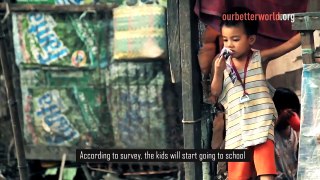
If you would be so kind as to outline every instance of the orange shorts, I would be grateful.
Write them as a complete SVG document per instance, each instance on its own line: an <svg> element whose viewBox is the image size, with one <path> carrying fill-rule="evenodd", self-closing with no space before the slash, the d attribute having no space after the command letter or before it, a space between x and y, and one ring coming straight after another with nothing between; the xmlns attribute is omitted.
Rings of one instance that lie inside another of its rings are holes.
<svg viewBox="0 0 320 180"><path fill-rule="evenodd" d="M228 179L231 180L246 180L251 178L253 174L257 173L257 176L266 175L277 175L276 166L274 152L274 145L273 141L268 139L265 143L255 146L248 148L253 150L253 162L228 162Z"/></svg>

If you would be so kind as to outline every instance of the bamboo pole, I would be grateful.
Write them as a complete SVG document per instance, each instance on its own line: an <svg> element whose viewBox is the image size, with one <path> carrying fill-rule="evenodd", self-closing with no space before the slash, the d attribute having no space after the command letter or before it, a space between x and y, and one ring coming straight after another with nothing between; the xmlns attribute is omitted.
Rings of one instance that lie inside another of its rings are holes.
<svg viewBox="0 0 320 180"><path fill-rule="evenodd" d="M88 11L93 11L97 12L110 11L117 6L115 5L108 5L104 4L94 5L58 5L38 4L8 4L10 12L40 12L61 13L71 13L69 12L78 13ZM5 12L7 11L6 5L7 3L0 3L0 11Z"/></svg>
<svg viewBox="0 0 320 180"><path fill-rule="evenodd" d="M4 44L5 39L3 38L5 37L3 32L2 25L0 28L0 58L2 69L3 75L5 80L5 84L10 114L12 127L15 143L16 154L18 163L18 167L20 176L20 180L28 180L29 176L28 171L28 167L27 162L25 158L25 154L24 150L23 139L20 123L18 115L17 103L15 97L13 83L12 79L11 66L9 65L7 56Z"/></svg>

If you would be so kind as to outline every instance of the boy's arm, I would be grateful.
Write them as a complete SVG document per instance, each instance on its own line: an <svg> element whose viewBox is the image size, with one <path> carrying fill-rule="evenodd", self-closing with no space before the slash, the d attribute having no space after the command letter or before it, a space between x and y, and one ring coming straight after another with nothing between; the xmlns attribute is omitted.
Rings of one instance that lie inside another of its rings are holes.
<svg viewBox="0 0 320 180"><path fill-rule="evenodd" d="M262 50L261 53L262 62L267 62L271 60L275 59L295 49L299 46L300 46L301 42L301 37L299 33L298 34L294 36L290 39L284 43L276 47L270 49Z"/></svg>
<svg viewBox="0 0 320 180"><path fill-rule="evenodd" d="M223 76L223 72L222 74L218 73L215 73L211 84L211 91L212 97L213 95L215 99L218 98L222 91Z"/></svg>

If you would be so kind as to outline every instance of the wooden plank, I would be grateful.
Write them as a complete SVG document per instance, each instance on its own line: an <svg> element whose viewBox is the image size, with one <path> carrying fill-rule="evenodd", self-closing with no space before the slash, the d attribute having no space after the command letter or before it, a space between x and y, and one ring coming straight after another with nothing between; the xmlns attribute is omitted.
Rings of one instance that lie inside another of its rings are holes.
<svg viewBox="0 0 320 180"><path fill-rule="evenodd" d="M320 12L305 12L303 13L294 13L295 17L312 16L316 16L314 17L320 16Z"/></svg>
<svg viewBox="0 0 320 180"><path fill-rule="evenodd" d="M60 5L34 4L9 4L10 13L11 12L41 12L60 13L69 13L71 12L75 13L79 12L78 13L86 11L92 11L99 12L110 11L117 6L113 5ZM6 9L6 3L0 3L0 11L5 13Z"/></svg>
<svg viewBox="0 0 320 180"><path fill-rule="evenodd" d="M320 13L318 12L314 12L312 13L299 13L295 14L295 20L292 25L292 29L295 30L313 30L320 29Z"/></svg>
<svg viewBox="0 0 320 180"><path fill-rule="evenodd" d="M183 115L184 121L183 129L184 141L184 149L201 149L201 121L198 121L201 116L200 108L202 99L200 96L201 83L200 70L197 59L197 47L199 39L198 36L198 20L195 16L193 11L193 7L195 3L195 0L179 0L179 15L180 37L181 58L181 62L182 94ZM194 163L185 163L185 179L202 179L202 164L193 162Z"/></svg>
<svg viewBox="0 0 320 180"><path fill-rule="evenodd" d="M167 20L168 24L167 28L168 36L168 51L170 67L171 75L171 79L173 83L176 83L181 82L181 65L180 56L179 31L179 25L178 27L179 21L179 8L178 10L179 5L179 1L170 0L168 1L167 16Z"/></svg>

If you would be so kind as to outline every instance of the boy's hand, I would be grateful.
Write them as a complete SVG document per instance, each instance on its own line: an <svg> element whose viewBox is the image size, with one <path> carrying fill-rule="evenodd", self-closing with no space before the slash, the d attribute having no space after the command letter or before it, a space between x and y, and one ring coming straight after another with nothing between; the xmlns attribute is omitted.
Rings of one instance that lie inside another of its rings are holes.
<svg viewBox="0 0 320 180"><path fill-rule="evenodd" d="M214 61L214 68L211 69L214 69L213 75L213 79L211 83L211 96L216 97L216 98L219 97L222 91L223 81L223 72L226 68L226 60L222 57L224 56L218 56Z"/></svg>
<svg viewBox="0 0 320 180"><path fill-rule="evenodd" d="M284 111L279 114L278 119L280 121L289 121L292 116L294 115L294 111L291 109L285 109Z"/></svg>
<svg viewBox="0 0 320 180"><path fill-rule="evenodd" d="M275 124L275 128L278 129L283 129L289 125L296 131L300 131L300 119L297 113L296 113L291 109L284 109L279 115L277 120Z"/></svg>
<svg viewBox="0 0 320 180"><path fill-rule="evenodd" d="M223 72L226 68L226 60L223 56L219 56L215 61L215 72L220 74L224 73Z"/></svg>
<svg viewBox="0 0 320 180"><path fill-rule="evenodd" d="M289 121L289 120L293 115L293 111L290 109L286 109L280 113L277 120L276 121L275 126L275 130L280 131L284 130L285 129L290 125L288 121Z"/></svg>

